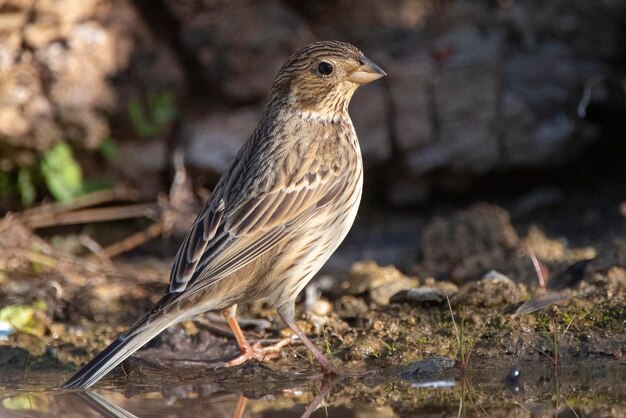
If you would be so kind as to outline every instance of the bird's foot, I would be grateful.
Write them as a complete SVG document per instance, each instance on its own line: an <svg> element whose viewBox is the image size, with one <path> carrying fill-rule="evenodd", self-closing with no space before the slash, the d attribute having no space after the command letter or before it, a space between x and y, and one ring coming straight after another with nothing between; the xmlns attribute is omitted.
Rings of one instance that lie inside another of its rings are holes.
<svg viewBox="0 0 626 418"><path fill-rule="evenodd" d="M228 362L229 367L242 364L249 360L254 359L261 362L267 360L277 359L282 357L282 349L288 345L298 341L298 338L290 337L281 340L274 344L267 346L263 346L258 342L252 345L247 344L242 346L240 346L241 354Z"/></svg>

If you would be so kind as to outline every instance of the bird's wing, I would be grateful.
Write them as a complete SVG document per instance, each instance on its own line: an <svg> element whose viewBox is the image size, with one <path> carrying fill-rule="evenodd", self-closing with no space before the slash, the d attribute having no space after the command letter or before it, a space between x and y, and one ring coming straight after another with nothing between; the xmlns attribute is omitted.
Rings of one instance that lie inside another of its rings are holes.
<svg viewBox="0 0 626 418"><path fill-rule="evenodd" d="M347 187L348 173L341 173L337 167L331 169L312 158L304 166L300 166L298 171L287 184L276 184L268 191L254 193L232 206L224 198L217 202L209 202L196 220L178 253L173 267L170 284L170 292L180 292L192 288L196 289L203 288L225 277L249 263L280 242L287 236L307 217L330 202Z"/></svg>

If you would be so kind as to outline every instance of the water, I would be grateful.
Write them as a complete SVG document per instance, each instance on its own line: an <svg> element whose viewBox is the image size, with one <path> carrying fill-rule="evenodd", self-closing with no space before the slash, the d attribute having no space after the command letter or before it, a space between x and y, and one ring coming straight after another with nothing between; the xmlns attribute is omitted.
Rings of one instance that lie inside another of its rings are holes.
<svg viewBox="0 0 626 418"><path fill-rule="evenodd" d="M474 364L472 369L462 374L456 369L432 376L408 376L400 370L371 370L352 374L344 379L324 380L321 376L301 374L292 370L277 371L263 365L255 364L218 372L203 370L187 365L174 371L152 370L133 372L130 376L108 377L88 391L73 392L58 389L69 372L56 370L3 372L1 378L0 417L98 417L299 417L303 416L351 418L427 416L434 417L478 416L507 417L626 417L626 362L617 360L587 360L553 368L548 361L515 365L502 361L491 361L485 365Z"/></svg>

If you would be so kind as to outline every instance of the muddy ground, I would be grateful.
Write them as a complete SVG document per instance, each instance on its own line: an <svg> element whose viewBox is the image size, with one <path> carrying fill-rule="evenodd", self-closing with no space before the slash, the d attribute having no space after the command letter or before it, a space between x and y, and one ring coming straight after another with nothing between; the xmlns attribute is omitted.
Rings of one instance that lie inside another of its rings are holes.
<svg viewBox="0 0 626 418"><path fill-rule="evenodd" d="M472 204L460 209L449 205L431 212L363 213L345 245L304 293L298 305L300 325L349 377L331 385L324 402L335 412L348 408L354 416L371 416L361 412L375 405L379 417L431 411L454 415L459 399L471 399L471 408L490 410L490 416L507 416L512 410L532 412L533 402L543 399L553 408L563 408L589 416L625 416L626 404L624 382L626 342L626 212L623 196L609 189L595 200L578 194L560 194L555 201L541 189L516 201ZM138 227L135 222L33 231L23 225L18 214L0 220L0 302L2 387L14 397L38 386L54 388L111 341L155 302L165 290L171 259L180 238L159 239L112 260L100 259L84 250L89 238L105 232L114 241L125 229ZM225 390L236 404L236 394L266 401L250 408L258 414L310 401L324 385L304 348L294 341L283 350L283 359L269 363L244 365L231 369L214 369L216 364L237 354L236 342L219 315L212 314L168 329L102 381L100 389L122 389L129 405L136 394L155 393L173 406ZM291 335L262 301L241 308L244 328L250 339L271 343ZM428 391L428 381L446 382L449 377L456 383L451 391ZM533 255L547 270L545 286L540 286ZM60 395L52 409L71 401ZM513 371L522 369L524 379L518 380ZM552 401L566 398L560 407Z"/></svg>

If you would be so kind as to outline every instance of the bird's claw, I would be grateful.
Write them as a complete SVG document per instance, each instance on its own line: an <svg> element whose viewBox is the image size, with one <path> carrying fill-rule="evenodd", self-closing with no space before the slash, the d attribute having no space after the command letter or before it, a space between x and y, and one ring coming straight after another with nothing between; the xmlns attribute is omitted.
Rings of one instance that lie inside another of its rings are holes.
<svg viewBox="0 0 626 418"><path fill-rule="evenodd" d="M217 370L229 367L230 366L228 362L220 362L218 363L213 365L213 370Z"/></svg>

